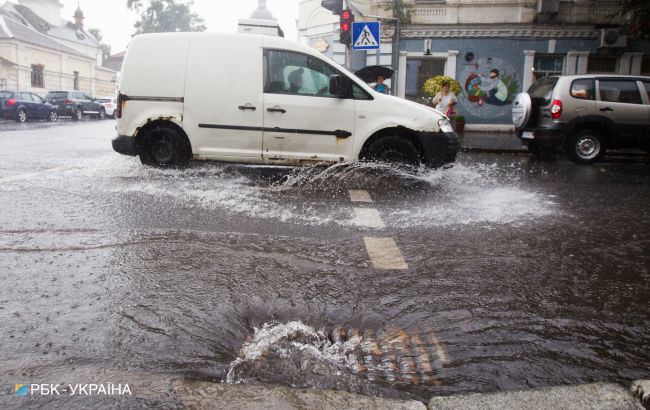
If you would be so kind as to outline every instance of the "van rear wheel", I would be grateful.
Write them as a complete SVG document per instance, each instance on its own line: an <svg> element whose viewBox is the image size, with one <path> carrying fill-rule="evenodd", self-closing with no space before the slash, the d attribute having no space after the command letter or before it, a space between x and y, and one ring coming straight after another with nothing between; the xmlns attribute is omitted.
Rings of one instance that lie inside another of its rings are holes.
<svg viewBox="0 0 650 410"><path fill-rule="evenodd" d="M185 139L177 132L169 128L156 127L146 132L139 146L139 154L141 162L143 165L161 168L183 168L187 166L191 157L191 149L189 149Z"/></svg>
<svg viewBox="0 0 650 410"><path fill-rule="evenodd" d="M374 142L369 148L367 159L374 160L394 164L416 166L420 166L420 156L418 150L413 143L406 139L395 136L385 136Z"/></svg>

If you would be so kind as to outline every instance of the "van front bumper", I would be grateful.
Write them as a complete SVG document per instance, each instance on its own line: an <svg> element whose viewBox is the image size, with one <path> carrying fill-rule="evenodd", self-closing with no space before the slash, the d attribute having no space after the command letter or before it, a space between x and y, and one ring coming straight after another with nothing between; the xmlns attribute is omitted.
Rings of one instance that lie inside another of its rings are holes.
<svg viewBox="0 0 650 410"><path fill-rule="evenodd" d="M112 140L112 146L114 150L118 153L129 156L138 156L138 149L135 138L129 136L119 135L118 137Z"/></svg>
<svg viewBox="0 0 650 410"><path fill-rule="evenodd" d="M418 132L417 137L423 148L424 152L423 159L426 166L437 168L455 162L457 154L460 148L460 143L457 135L453 132L441 132Z"/></svg>

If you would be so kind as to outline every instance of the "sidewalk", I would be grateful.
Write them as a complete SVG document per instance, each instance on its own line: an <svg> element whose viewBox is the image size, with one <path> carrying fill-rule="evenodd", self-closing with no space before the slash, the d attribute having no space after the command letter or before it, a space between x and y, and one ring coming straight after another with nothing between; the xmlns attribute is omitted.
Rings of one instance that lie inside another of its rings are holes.
<svg viewBox="0 0 650 410"><path fill-rule="evenodd" d="M462 151L479 152L514 153L527 153L528 150L516 136L514 132L492 132L470 131L466 131L461 135L459 135Z"/></svg>

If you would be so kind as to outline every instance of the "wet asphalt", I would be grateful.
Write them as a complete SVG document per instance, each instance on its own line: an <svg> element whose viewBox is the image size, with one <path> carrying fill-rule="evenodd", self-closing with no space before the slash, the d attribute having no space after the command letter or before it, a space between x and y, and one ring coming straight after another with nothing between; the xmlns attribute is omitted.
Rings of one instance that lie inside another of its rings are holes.
<svg viewBox="0 0 650 410"><path fill-rule="evenodd" d="M462 153L453 169L409 173L377 165L340 165L328 168L297 169L194 163L185 171L145 169L137 159L113 154L109 142L115 136L115 121L10 126L0 131L0 323L0 407L15 407L14 383L129 382L150 398L65 403L69 398L47 398L33 406L70 405L74 408L180 404L164 388L153 393L156 377L331 388L381 396L425 400L430 396L606 381L623 382L650 377L650 159L644 154L615 154L592 166L577 166L563 157L538 162L526 154ZM403 256L407 270L376 269L363 242L366 237L393 238ZM376 208L386 227L368 228L355 218L354 207ZM367 190L373 204L352 203L349 190ZM263 339L263 329L284 334L279 338Z"/></svg>

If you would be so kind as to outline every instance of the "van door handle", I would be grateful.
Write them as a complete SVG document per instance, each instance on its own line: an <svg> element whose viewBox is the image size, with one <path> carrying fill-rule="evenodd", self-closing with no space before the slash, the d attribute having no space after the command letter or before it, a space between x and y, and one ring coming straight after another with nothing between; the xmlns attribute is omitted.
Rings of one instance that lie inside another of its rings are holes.
<svg viewBox="0 0 650 410"><path fill-rule="evenodd" d="M270 112L278 112L283 114L286 113L286 110L281 108L268 108L267 111Z"/></svg>
<svg viewBox="0 0 650 410"><path fill-rule="evenodd" d="M613 112L614 110L610 107L604 107L606 108L601 108L600 111L605 112Z"/></svg>
<svg viewBox="0 0 650 410"><path fill-rule="evenodd" d="M256 109L256 107L250 105L246 105L244 106L239 106L238 108L241 110L250 110L255 111Z"/></svg>

